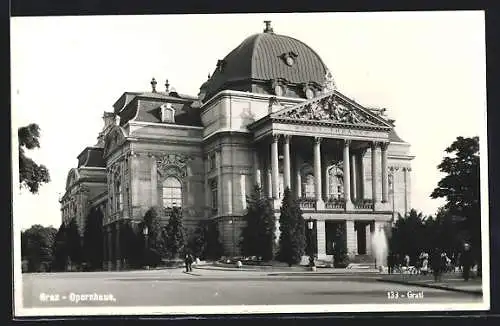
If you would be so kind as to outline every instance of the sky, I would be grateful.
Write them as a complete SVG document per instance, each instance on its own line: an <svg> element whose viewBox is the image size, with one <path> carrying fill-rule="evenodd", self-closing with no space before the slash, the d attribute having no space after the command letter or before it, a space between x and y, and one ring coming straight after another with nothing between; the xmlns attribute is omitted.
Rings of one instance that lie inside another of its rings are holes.
<svg viewBox="0 0 500 326"><path fill-rule="evenodd" d="M484 13L480 11L442 12L428 12L269 14L167 15L132 16L16 17L11 19L11 71L13 148L17 148L17 128L35 122L41 127L41 148L26 153L37 162L46 165L51 175L51 182L41 187L37 196L18 188L14 169L14 225L23 229L35 224L59 227L61 220L59 197L63 194L68 170L77 166L77 156L87 146L94 145L103 126L102 116L125 91L151 91L150 81L154 77L158 82L157 89L163 90L165 79L180 93L197 95L200 86L214 70L218 59L222 59L249 35L262 32L265 20L271 20L274 32L299 39L316 51L331 71L339 91L365 106L386 107L389 118L394 118L398 135L411 144L410 152L416 156L412 163L412 207L426 215L433 214L445 201L428 197L443 175L437 169L447 147L459 136L480 136L481 155L485 154L486 120L486 76ZM13 161L17 162L17 153L13 153Z"/></svg>

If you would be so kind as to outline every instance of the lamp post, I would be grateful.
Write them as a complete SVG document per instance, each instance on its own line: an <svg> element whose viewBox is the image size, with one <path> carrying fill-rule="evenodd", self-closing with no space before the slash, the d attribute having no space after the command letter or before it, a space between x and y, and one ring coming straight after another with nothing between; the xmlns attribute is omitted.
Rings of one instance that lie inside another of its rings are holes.
<svg viewBox="0 0 500 326"><path fill-rule="evenodd" d="M144 224L143 233L145 241L144 250L144 254L145 268L148 269L149 269L148 262L148 226Z"/></svg>
<svg viewBox="0 0 500 326"><path fill-rule="evenodd" d="M312 218L310 216L307 222L307 227L309 231L308 233L309 235L309 266L313 271L315 270L314 253L312 242L312 235L314 224L314 222Z"/></svg>

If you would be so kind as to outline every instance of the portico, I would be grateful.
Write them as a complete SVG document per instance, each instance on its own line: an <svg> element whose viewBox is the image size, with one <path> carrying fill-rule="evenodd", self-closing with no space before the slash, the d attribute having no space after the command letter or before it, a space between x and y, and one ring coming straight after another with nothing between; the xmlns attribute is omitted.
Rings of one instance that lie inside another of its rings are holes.
<svg viewBox="0 0 500 326"><path fill-rule="evenodd" d="M284 190L288 187L297 199L306 219L310 217L316 220L316 233L318 257L330 254L328 239L330 238L325 222L332 221L345 225L346 242L348 252L353 255L371 254L371 235L377 224L386 223L391 217L388 189L388 157L389 133L392 126L382 119L345 100L334 92L317 99L279 110L256 122L248 128L253 131L256 151L254 158L254 175L256 183L263 186L264 192L272 199L274 210L279 210ZM370 155L371 166L366 167L364 161L368 151Z"/></svg>

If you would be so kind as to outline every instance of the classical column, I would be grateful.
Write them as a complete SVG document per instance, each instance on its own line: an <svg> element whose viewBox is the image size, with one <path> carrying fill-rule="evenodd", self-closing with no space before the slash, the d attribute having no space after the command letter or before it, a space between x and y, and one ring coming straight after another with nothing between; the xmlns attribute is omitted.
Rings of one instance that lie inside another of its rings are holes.
<svg viewBox="0 0 500 326"><path fill-rule="evenodd" d="M273 190L272 181L272 172L270 167L268 165L267 170L267 183L268 193L268 197L270 198L274 197L273 196L272 188Z"/></svg>
<svg viewBox="0 0 500 326"><path fill-rule="evenodd" d="M326 163L324 168L325 174L324 173L325 179L324 178L325 187L325 200L328 201L330 197L330 182L329 167L327 163Z"/></svg>
<svg viewBox="0 0 500 326"><path fill-rule="evenodd" d="M322 187L321 156L321 151L320 146L321 142L321 138L315 136L314 141L314 169L315 185L316 205L316 209L323 209L324 203L322 200Z"/></svg>
<svg viewBox="0 0 500 326"><path fill-rule="evenodd" d="M404 177L404 204L404 214L408 213L410 209L411 205L410 200L411 184L411 180L410 176L411 168L409 167L405 167L404 169L403 167Z"/></svg>
<svg viewBox="0 0 500 326"><path fill-rule="evenodd" d="M357 161L356 156L355 154L351 154L351 182L352 196L352 200L354 201L358 199L357 186Z"/></svg>
<svg viewBox="0 0 500 326"><path fill-rule="evenodd" d="M297 198L301 198L302 196L302 191L301 186L302 188L301 170L301 161L299 156L297 154L296 159L296 192Z"/></svg>
<svg viewBox="0 0 500 326"><path fill-rule="evenodd" d="M382 143L381 146L381 156L382 188L382 202L387 204L388 200L388 181L387 160L387 150L389 143Z"/></svg>
<svg viewBox="0 0 500 326"><path fill-rule="evenodd" d="M357 161L358 161L358 173L359 171L358 177L359 185L358 190L358 194L357 199L364 199L365 197L365 184L364 163L364 155L366 151L366 149L364 149L360 151Z"/></svg>
<svg viewBox="0 0 500 326"><path fill-rule="evenodd" d="M255 185L257 185L260 189L262 186L261 181L261 177L260 160L258 150L257 148L254 148L253 156L254 168L254 175L255 181L254 179Z"/></svg>
<svg viewBox="0 0 500 326"><path fill-rule="evenodd" d="M371 165L372 185L372 195L373 205L374 203L374 206L378 199L377 198L377 149L377 142L372 142L371 147Z"/></svg>
<svg viewBox="0 0 500 326"><path fill-rule="evenodd" d="M121 252L120 233L120 223L121 222L117 221L116 226L116 231L115 244L116 248L115 253L116 266L116 270L120 270L121 268Z"/></svg>
<svg viewBox="0 0 500 326"><path fill-rule="evenodd" d="M279 135L273 135L272 139L271 148L271 162L272 184L272 198L274 199L278 199L279 174L278 157L278 145Z"/></svg>
<svg viewBox="0 0 500 326"><path fill-rule="evenodd" d="M350 151L349 147L351 142L350 140L344 140L343 159L343 172L344 192L344 196L347 210L352 204L350 194L351 194L350 175Z"/></svg>
<svg viewBox="0 0 500 326"><path fill-rule="evenodd" d="M284 178L284 188L291 188L290 165L291 167L290 160L290 140L291 136L289 135L285 135L284 138L283 148L284 162L283 168L284 168L283 174Z"/></svg>

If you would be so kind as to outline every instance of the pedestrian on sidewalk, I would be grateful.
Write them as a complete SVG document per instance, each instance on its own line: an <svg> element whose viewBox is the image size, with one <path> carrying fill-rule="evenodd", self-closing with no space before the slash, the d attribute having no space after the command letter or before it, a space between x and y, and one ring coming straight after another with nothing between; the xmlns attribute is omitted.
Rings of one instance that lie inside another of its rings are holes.
<svg viewBox="0 0 500 326"><path fill-rule="evenodd" d="M186 253L185 259L185 263L186 273L188 272L192 272L192 268L193 258L191 254L190 253Z"/></svg>
<svg viewBox="0 0 500 326"><path fill-rule="evenodd" d="M390 252L388 256L387 262L388 268L388 274L392 274L394 269L395 261L394 253Z"/></svg>
<svg viewBox="0 0 500 326"><path fill-rule="evenodd" d="M470 277L470 270L473 264L472 252L469 244L465 242L463 251L461 256L461 260L463 273L463 277L465 281L468 281Z"/></svg>
<svg viewBox="0 0 500 326"><path fill-rule="evenodd" d="M441 275L442 261L440 250L437 248L435 248L432 254L431 259L431 267L433 272L434 278L436 282L440 280Z"/></svg>

